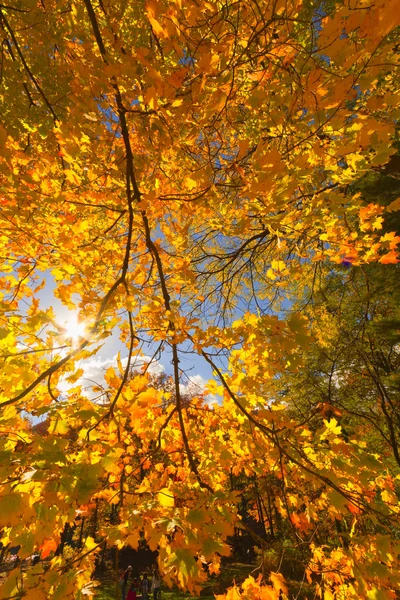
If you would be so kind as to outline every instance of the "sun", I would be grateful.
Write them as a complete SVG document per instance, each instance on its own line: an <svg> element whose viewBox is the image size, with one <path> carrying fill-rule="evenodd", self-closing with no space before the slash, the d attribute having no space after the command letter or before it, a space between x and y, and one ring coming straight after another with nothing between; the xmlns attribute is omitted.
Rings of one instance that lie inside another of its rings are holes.
<svg viewBox="0 0 400 600"><path fill-rule="evenodd" d="M87 330L87 322L80 320L77 312L71 312L66 320L62 323L62 328L64 331L65 337L71 340L73 344L77 344L82 337L84 337Z"/></svg>

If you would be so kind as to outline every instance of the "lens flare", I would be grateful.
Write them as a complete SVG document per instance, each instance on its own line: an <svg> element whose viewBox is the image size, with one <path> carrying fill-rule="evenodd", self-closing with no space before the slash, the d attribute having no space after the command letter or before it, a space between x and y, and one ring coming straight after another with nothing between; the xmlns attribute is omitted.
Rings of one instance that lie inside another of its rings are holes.
<svg viewBox="0 0 400 600"><path fill-rule="evenodd" d="M71 339L73 344L77 344L80 340L84 336L87 329L87 324L83 321L79 321L78 313L72 312L64 322L62 326L65 333L66 338Z"/></svg>

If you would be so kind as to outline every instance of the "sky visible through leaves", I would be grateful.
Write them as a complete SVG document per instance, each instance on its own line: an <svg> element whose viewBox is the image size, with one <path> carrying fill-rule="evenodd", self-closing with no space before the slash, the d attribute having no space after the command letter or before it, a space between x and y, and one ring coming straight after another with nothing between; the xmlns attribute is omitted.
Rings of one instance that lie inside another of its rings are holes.
<svg viewBox="0 0 400 600"><path fill-rule="evenodd" d="M400 461L399 356L399 139L399 0L304 0L196 1L166 0L15 0L1 6L0 113L0 538L4 554L17 545L25 570L5 569L0 597L32 600L81 598L95 594L93 572L103 556L146 545L155 552L165 585L198 594L210 576L246 545L258 562L260 574L226 590L218 600L275 600L301 597L305 581L313 597L326 600L395 598L400 582L398 530ZM31 553L39 552L45 563L29 564Z"/></svg>

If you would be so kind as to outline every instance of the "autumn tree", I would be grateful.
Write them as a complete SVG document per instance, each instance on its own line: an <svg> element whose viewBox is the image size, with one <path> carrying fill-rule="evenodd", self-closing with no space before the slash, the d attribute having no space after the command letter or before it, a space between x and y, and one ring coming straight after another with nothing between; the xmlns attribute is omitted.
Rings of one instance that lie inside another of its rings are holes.
<svg viewBox="0 0 400 600"><path fill-rule="evenodd" d="M117 548L138 543L141 530L151 549L157 549L165 581L196 592L208 572L218 572L221 556L230 553L226 540L242 522L238 509L241 493L230 486L231 473L258 479L260 495L270 493L271 513L302 551L304 573L321 599L394 597L400 578L394 525L398 516L396 467L381 448L366 447L359 426L346 432L330 408L317 423L295 409L279 384L299 377L305 374L311 346L333 343L329 304L323 297L311 315L300 304L320 271L326 274L333 265L354 265L358 273L380 264L381 274L396 269L399 238L386 217L400 208L397 198L387 205L375 201L354 187L364 175L394 170L398 108L398 0L370 2L274 1L228 2L163 0L117 1L18 0L0 5L1 47L1 261L0 517L1 543L21 544L21 559L39 548L49 564L28 569L22 583L12 571L2 587L3 598L71 598L91 592L94 557L106 543ZM90 535L72 557L53 556L65 527L73 524L82 507L100 500L119 507L119 519L102 528L98 543ZM111 335L118 335L125 349L92 390L105 400L97 402L82 384L85 367ZM206 391L218 399L211 408L200 395L187 404L182 395L184 356L214 372ZM170 362L175 405L162 406L162 392L153 385L146 369L131 378L132 368L143 355ZM227 596L272 599L288 592L282 573L273 571L260 582L251 578ZM54 283L56 298L80 320L79 332L65 332L55 308L44 304L44 295ZM32 431L30 418L48 417L48 436ZM338 523L348 530L327 547L323 540ZM132 430L141 442L133 444Z"/></svg>

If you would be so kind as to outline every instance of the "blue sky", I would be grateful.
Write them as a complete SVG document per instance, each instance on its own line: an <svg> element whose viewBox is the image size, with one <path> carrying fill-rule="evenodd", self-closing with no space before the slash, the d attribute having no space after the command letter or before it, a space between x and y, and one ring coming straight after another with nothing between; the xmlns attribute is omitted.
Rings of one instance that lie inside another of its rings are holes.
<svg viewBox="0 0 400 600"><path fill-rule="evenodd" d="M180 366L184 372L181 380L184 385L188 383L188 377L198 381L211 379L212 375L211 369L207 362L195 353L186 353L189 347L181 344L180 349L184 351L180 353ZM114 329L112 335L105 339L102 347L93 359L88 361L91 371L100 371L104 364L104 369L111 365L111 361L119 352L123 360L128 354L126 346L120 341L118 329ZM56 288L56 284L50 272L45 272L44 277L46 283L43 289L39 291L38 296L40 303L40 308L45 309L51 306L55 313L57 321L61 327L69 318L73 312L68 310L54 294ZM162 353L157 362L167 374L172 375L173 373L171 348L167 347ZM154 354L157 348L156 344L149 344L142 349L146 356L150 356ZM153 371L160 372L161 370L156 364Z"/></svg>

